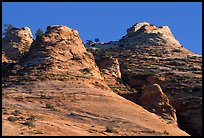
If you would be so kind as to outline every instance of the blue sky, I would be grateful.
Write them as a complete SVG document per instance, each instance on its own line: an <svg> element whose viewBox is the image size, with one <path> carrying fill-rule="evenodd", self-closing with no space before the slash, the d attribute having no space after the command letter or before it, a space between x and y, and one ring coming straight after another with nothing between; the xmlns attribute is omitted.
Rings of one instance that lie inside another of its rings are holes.
<svg viewBox="0 0 204 138"><path fill-rule="evenodd" d="M186 48L193 52L200 54L202 53L202 2L2 2L2 29L4 24L12 24L16 27L21 28L27 26L32 29L33 36L39 27L45 32L47 26L52 25L65 25L71 28L78 30L81 38L84 42L89 39L93 40L98 37L101 41L106 41L117 40L126 34L126 30L134 24L139 22L146 21L157 26L169 26L173 34L178 41Z"/></svg>

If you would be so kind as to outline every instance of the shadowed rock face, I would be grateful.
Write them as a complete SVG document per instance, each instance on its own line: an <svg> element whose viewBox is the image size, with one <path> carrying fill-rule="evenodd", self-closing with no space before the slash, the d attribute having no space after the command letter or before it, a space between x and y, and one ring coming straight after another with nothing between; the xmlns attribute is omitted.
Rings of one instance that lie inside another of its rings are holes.
<svg viewBox="0 0 204 138"><path fill-rule="evenodd" d="M31 44L33 41L33 37L31 31L28 27L23 27L25 28L13 28L7 32L5 36L2 40L2 49L11 60L15 60L15 61L19 60L19 59L26 51L27 53L29 49Z"/></svg>
<svg viewBox="0 0 204 138"><path fill-rule="evenodd" d="M96 59L96 63L100 69L101 72L103 77L105 78L107 84L111 84L112 82L114 85L114 81L112 80L115 80L115 82L119 81L121 78L120 66L118 60L118 59L111 57L106 57L104 58Z"/></svg>
<svg viewBox="0 0 204 138"><path fill-rule="evenodd" d="M113 41L106 43L95 44L94 48L90 48L87 46L93 53L96 58L103 57L110 57L117 58L119 62L122 83L116 85L111 87L112 89L117 91L117 93L134 102L145 107L152 105L154 107L149 108L150 112L159 103L150 98L151 90L148 85L155 83L159 85L169 101L166 108L168 108L169 112L164 114L157 112L164 118L169 119L174 121L176 115L164 115L173 113L172 109L176 109L175 114L179 116L178 123L180 127L193 135L202 135L202 132L200 128L202 128L202 103L201 105L202 97L202 56L190 51L181 45L178 40L176 40L168 26L157 27L147 22L142 22L134 25L127 30L127 34L118 41ZM116 81L112 77L112 82ZM107 81L111 82L110 77ZM193 128L189 126L195 126Z"/></svg>
<svg viewBox="0 0 204 138"><path fill-rule="evenodd" d="M161 85L155 84L146 84L143 92L139 100L140 105L147 109L148 110L154 113L155 113L165 119L170 121L170 123L174 123L177 124L176 110L170 105L168 97L165 94L162 90L160 86Z"/></svg>

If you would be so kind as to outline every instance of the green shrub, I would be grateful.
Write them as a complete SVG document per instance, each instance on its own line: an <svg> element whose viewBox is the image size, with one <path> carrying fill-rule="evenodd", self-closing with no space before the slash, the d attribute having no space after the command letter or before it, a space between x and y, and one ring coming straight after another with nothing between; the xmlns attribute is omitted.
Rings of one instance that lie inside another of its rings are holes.
<svg viewBox="0 0 204 138"><path fill-rule="evenodd" d="M189 59L186 57L182 58L181 57L181 61L189 62Z"/></svg>
<svg viewBox="0 0 204 138"><path fill-rule="evenodd" d="M9 33L12 28L14 28L14 25L10 24L4 24L4 30L3 35L5 36Z"/></svg>
<svg viewBox="0 0 204 138"><path fill-rule="evenodd" d="M167 50L163 50L162 53L165 54L169 54L169 51Z"/></svg>
<svg viewBox="0 0 204 138"><path fill-rule="evenodd" d="M196 59L198 57L196 56L193 56L189 58L193 59Z"/></svg>
<svg viewBox="0 0 204 138"><path fill-rule="evenodd" d="M91 72L91 69L89 68L83 68L85 69L81 69L79 70L85 74L87 74Z"/></svg>
<svg viewBox="0 0 204 138"><path fill-rule="evenodd" d="M168 121L167 124L172 124L173 122L172 121Z"/></svg>
<svg viewBox="0 0 204 138"><path fill-rule="evenodd" d="M178 53L182 52L182 51L178 49L175 49L171 51L174 52Z"/></svg>
<svg viewBox="0 0 204 138"><path fill-rule="evenodd" d="M105 132L113 133L114 131L114 129L112 127L108 126L107 125Z"/></svg>
<svg viewBox="0 0 204 138"><path fill-rule="evenodd" d="M27 119L27 120L34 121L36 120L36 117L33 115L32 115L28 118Z"/></svg>
<svg viewBox="0 0 204 138"><path fill-rule="evenodd" d="M154 129L150 132L155 133L156 133L156 131Z"/></svg>
<svg viewBox="0 0 204 138"><path fill-rule="evenodd" d="M42 36L44 34L42 30L43 29L38 28L35 34L36 36L37 37Z"/></svg>
<svg viewBox="0 0 204 138"><path fill-rule="evenodd" d="M26 125L31 127L35 127L35 125L33 121L29 120L30 121L26 121L25 124Z"/></svg>
<svg viewBox="0 0 204 138"><path fill-rule="evenodd" d="M22 113L18 110L16 110L13 112L11 113L15 116L17 116Z"/></svg>
<svg viewBox="0 0 204 138"><path fill-rule="evenodd" d="M186 80L190 80L192 78L188 76L184 76L185 81Z"/></svg>
<svg viewBox="0 0 204 138"><path fill-rule="evenodd" d="M8 119L9 121L14 122L17 120L16 117L12 116L9 116Z"/></svg>
<svg viewBox="0 0 204 138"><path fill-rule="evenodd" d="M46 108L49 108L53 110L56 110L53 105L49 104L46 104Z"/></svg>
<svg viewBox="0 0 204 138"><path fill-rule="evenodd" d="M8 115L9 113L7 111L3 111L2 113Z"/></svg>
<svg viewBox="0 0 204 138"><path fill-rule="evenodd" d="M24 116L20 116L19 120L20 119L22 119L22 120L26 118Z"/></svg>
<svg viewBox="0 0 204 138"><path fill-rule="evenodd" d="M30 48L30 44L27 40L25 43L25 47L24 45L25 52L28 52Z"/></svg>
<svg viewBox="0 0 204 138"><path fill-rule="evenodd" d="M46 108L54 108L54 106L50 104L46 104Z"/></svg>
<svg viewBox="0 0 204 138"><path fill-rule="evenodd" d="M67 115L71 116L75 116L78 115L72 112L71 113Z"/></svg>
<svg viewBox="0 0 204 138"><path fill-rule="evenodd" d="M187 91L188 93L192 93L192 89L188 89Z"/></svg>

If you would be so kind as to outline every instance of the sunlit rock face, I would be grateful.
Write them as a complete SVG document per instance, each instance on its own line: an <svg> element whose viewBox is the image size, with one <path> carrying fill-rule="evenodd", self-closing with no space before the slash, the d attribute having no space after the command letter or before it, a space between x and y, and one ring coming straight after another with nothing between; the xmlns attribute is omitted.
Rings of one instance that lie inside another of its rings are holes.
<svg viewBox="0 0 204 138"><path fill-rule="evenodd" d="M129 38L131 40L135 39L136 44L141 44L158 45L163 45L176 46L178 47L182 45L174 38L174 37L169 27L168 26L156 27L156 26L151 24L147 22L142 22L134 25L128 29L127 30L127 35L123 37L125 38Z"/></svg>
<svg viewBox="0 0 204 138"><path fill-rule="evenodd" d="M19 60L19 59L24 53L28 52L29 49L32 42L33 42L33 37L30 28L26 27L22 28L13 28L6 33L5 36L2 40L2 50L6 53L7 57L11 59L11 60L15 60L15 61Z"/></svg>

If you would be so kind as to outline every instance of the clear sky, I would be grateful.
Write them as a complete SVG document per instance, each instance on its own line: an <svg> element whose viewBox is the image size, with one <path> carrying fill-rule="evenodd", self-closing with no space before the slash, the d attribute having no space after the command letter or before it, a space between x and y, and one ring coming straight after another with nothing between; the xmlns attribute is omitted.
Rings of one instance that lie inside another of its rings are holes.
<svg viewBox="0 0 204 138"><path fill-rule="evenodd" d="M26 26L32 29L33 37L38 27L45 31L47 26L52 25L65 25L73 29L78 30L81 38L84 42L87 40L93 40L97 38L104 42L117 40L126 34L126 30L134 24L139 22L146 21L157 26L169 26L173 34L178 41L186 48L195 53L202 54L202 2L2 2L2 25L7 24L12 24L16 27L21 28Z"/></svg>

